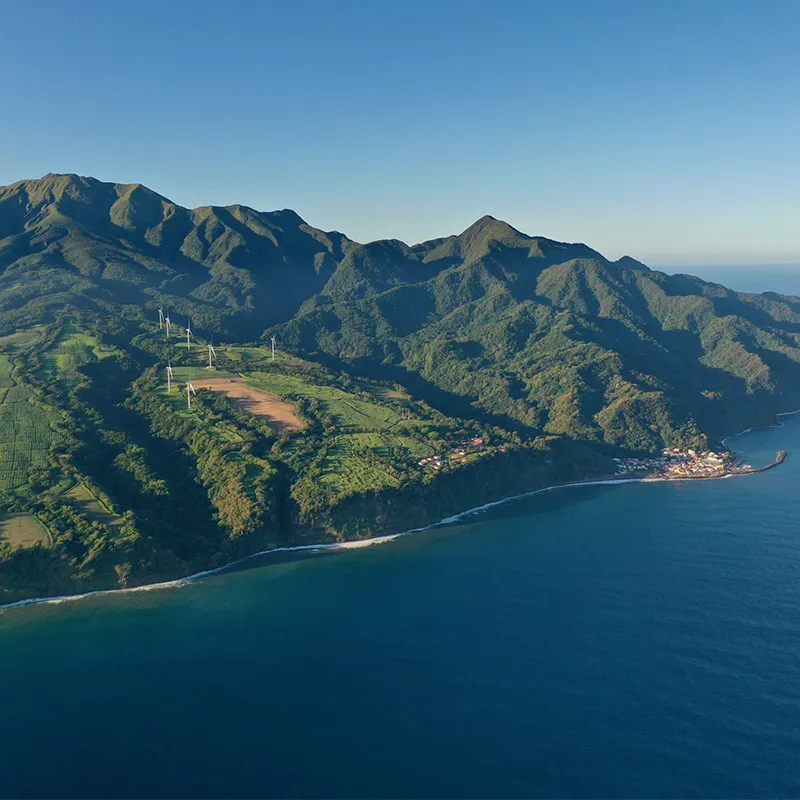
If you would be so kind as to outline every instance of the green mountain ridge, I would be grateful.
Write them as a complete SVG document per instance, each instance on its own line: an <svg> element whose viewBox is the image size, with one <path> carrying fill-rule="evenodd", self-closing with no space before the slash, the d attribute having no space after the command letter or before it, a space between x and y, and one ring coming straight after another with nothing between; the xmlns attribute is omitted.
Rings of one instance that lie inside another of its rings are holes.
<svg viewBox="0 0 800 800"><path fill-rule="evenodd" d="M20 279L41 284L41 294L48 293L48 281L81 296L91 295L115 302L165 304L198 320L199 325L222 331L247 332L251 337L263 331L260 315L273 320L289 319L306 297L310 286L319 290L347 251L356 245L341 234L313 229L291 210L262 213L244 206L184 208L138 184L111 184L72 175L49 175L38 181L22 181L0 190L0 266L3 285ZM273 291L278 280L281 292Z"/></svg>
<svg viewBox="0 0 800 800"><path fill-rule="evenodd" d="M488 215L458 234L410 246L395 239L359 244L341 234L310 227L294 211L259 212L241 205L185 209L139 184L111 184L72 175L49 175L37 181L22 181L0 190L0 297L22 318L30 304L35 322L48 304L58 308L70 294L89 305L167 307L194 320L196 328L241 340L276 334L286 346L336 359L347 368L391 378L398 367L441 391L463 397L477 412L496 414L532 429L616 445L635 440L638 449L652 449L673 440L678 430L701 431L715 438L729 431L731 417L756 415L760 420L799 401L797 372L800 301L778 296L740 294L689 276L668 276L627 257L612 263L590 247L527 235Z"/></svg>

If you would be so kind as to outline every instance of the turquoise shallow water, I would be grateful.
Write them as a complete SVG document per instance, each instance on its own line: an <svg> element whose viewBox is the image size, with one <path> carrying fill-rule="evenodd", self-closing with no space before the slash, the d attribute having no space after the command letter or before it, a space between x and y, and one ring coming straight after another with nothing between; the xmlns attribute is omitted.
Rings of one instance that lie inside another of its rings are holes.
<svg viewBox="0 0 800 800"><path fill-rule="evenodd" d="M755 463L770 461L779 446L798 454L777 470L754 476L713 482L639 484L572 489L531 497L463 525L415 535L364 550L289 557L179 588L12 609L0 617L0 797L126 797L734 797L800 796L800 497L800 417L787 417L785 427L748 433L733 442Z"/></svg>

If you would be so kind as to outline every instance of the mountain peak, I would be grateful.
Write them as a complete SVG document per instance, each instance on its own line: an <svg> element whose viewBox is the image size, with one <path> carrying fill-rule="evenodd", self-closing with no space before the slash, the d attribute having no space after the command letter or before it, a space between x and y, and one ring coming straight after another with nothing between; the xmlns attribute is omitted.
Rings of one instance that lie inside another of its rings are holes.
<svg viewBox="0 0 800 800"><path fill-rule="evenodd" d="M507 223L490 215L484 215L459 235L460 239L468 238L476 236L487 237L494 239L500 239L524 237L524 234L517 230Z"/></svg>
<svg viewBox="0 0 800 800"><path fill-rule="evenodd" d="M525 245L526 236L505 222L486 214L455 238L466 261L473 261L488 254L493 243L498 243L512 247Z"/></svg>

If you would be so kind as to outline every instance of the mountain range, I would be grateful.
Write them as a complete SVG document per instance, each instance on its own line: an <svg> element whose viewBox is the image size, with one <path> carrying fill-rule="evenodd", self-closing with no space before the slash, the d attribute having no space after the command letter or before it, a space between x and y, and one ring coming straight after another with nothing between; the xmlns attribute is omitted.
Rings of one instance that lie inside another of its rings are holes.
<svg viewBox="0 0 800 800"><path fill-rule="evenodd" d="M290 210L263 212L239 205L185 209L140 184L111 184L77 175L50 175L0 188L0 332L52 319L67 306L145 319L161 306L193 320L195 329L220 338L249 341L275 335L283 346L348 372L398 381L446 413L478 417L524 431L536 431L602 445L645 451L676 442L717 439L743 423L764 422L800 404L800 299L772 294L744 294L686 275L666 275L627 256L612 262L590 247L527 235L487 215L461 233L410 246L394 239L359 244L341 233L320 231Z"/></svg>

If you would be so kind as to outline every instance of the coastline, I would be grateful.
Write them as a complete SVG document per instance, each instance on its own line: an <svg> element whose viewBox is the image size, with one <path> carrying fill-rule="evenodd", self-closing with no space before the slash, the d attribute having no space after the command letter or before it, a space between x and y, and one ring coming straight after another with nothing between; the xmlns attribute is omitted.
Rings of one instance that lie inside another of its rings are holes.
<svg viewBox="0 0 800 800"><path fill-rule="evenodd" d="M732 434L719 441L723 446L728 447L728 441L739 437L754 430L767 430L773 428L778 428L783 427L783 423L780 419L781 417L792 416L800 414L800 409L795 409L797 410L786 412L781 412L776 414L777 422L773 425L749 427L737 433ZM732 452L740 452L734 450Z"/></svg>
<svg viewBox="0 0 800 800"><path fill-rule="evenodd" d="M23 599L0 606L0 615L6 610L36 604L59 604L102 595L151 591L181 587L197 580L221 573L256 558L278 553L357 549L385 543L401 537L455 524L465 519L510 502L551 491L580 487L648 483L721 480L738 477L744 477L771 469L784 463L785 458L758 469L715 476L695 476L677 477L655 476L587 479L547 486L513 495L468 509L425 526L369 538L339 542L289 546L265 549L216 568L202 571L180 578L128 588L103 589L72 595ZM729 440L750 432L752 427L721 440L724 445ZM799 410L783 413L776 416L800 414ZM783 426L779 419L778 424L763 429Z"/></svg>

